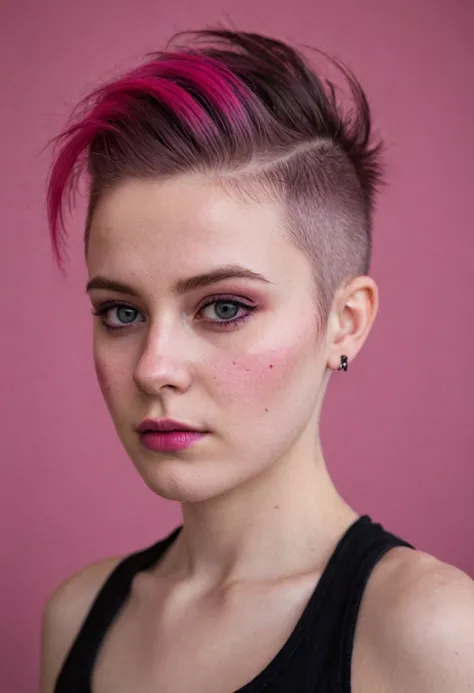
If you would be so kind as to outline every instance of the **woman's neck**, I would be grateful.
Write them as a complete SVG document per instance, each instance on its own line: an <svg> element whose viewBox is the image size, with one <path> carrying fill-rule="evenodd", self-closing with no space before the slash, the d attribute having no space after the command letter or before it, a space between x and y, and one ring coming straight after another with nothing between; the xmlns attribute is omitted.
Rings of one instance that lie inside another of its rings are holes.
<svg viewBox="0 0 474 693"><path fill-rule="evenodd" d="M183 528L173 550L172 567L183 576L219 584L241 580L266 580L310 571L326 563L338 540L349 526L357 519L357 515L338 494L327 471L319 443L315 455L292 456L275 464L262 474L224 496L197 503L183 505Z"/></svg>

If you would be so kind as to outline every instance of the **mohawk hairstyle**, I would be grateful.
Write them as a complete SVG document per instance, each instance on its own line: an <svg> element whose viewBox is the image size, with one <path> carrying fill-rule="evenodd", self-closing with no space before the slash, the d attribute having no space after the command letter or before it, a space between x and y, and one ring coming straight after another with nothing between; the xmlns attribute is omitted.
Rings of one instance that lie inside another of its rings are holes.
<svg viewBox="0 0 474 693"><path fill-rule="evenodd" d="M92 216L102 193L126 178L164 178L183 173L203 173L238 192L255 196L266 195L281 203L285 229L296 246L306 253L314 270L316 303L320 320L326 320L334 294L341 283L370 270L374 195L381 180L380 143L371 143L371 117L367 97L352 72L340 62L321 53L344 80L351 106L344 109L338 98L338 88L331 80L318 76L300 52L281 41L257 34L219 29L179 33L173 38L188 37L184 45L147 55L146 62L89 94L74 110L68 128L56 138L55 159L50 171L47 203L52 246L58 265L62 266L61 248L65 241L64 202L68 198L70 210L79 177L87 170L89 178L88 210L85 235L86 250Z"/></svg>

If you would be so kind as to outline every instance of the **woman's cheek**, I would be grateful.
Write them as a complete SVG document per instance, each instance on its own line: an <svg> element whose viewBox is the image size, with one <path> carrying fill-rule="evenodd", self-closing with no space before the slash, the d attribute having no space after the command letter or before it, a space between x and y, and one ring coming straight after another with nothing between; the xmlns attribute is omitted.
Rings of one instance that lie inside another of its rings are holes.
<svg viewBox="0 0 474 693"><path fill-rule="evenodd" d="M111 403L112 397L117 398L121 394L127 393L127 381L131 382L131 357L130 350L123 344L118 341L111 340L98 329L94 336L93 353L94 365L98 383L104 398L108 405Z"/></svg>
<svg viewBox="0 0 474 693"><path fill-rule="evenodd" d="M238 355L230 361L221 362L214 366L214 378L217 384L221 385L230 399L240 401L244 405L261 402L269 402L293 385L298 369L301 365L301 349L298 344L276 349L270 349L257 353L246 355Z"/></svg>
<svg viewBox="0 0 474 693"><path fill-rule="evenodd" d="M112 366L109 362L96 353L94 355L94 365L98 383L105 401L109 407L112 403L113 396L120 388L120 384L117 380L118 370Z"/></svg>

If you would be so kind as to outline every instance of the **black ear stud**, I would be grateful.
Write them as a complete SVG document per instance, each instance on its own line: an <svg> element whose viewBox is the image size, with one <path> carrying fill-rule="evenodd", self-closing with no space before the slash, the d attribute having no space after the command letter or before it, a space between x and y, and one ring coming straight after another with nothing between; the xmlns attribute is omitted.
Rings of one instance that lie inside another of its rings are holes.
<svg viewBox="0 0 474 693"><path fill-rule="evenodd" d="M347 371L348 369L348 357L344 355L342 355L341 358L341 363L339 367L338 366L338 371L343 370L343 371Z"/></svg>

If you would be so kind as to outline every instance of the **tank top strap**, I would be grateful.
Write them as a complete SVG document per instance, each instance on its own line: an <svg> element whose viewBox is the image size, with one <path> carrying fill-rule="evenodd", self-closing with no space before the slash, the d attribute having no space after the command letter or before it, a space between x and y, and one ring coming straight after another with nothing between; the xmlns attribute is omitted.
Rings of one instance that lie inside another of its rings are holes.
<svg viewBox="0 0 474 693"><path fill-rule="evenodd" d="M334 661L335 668L334 677L338 684L337 691L341 693L351 693L351 668L356 628L363 596L370 577L378 562L394 547L405 547L413 549L412 545L387 531L379 524L374 522L367 516L362 516L354 526L347 542L342 542L340 559L334 566L334 571L328 571L327 577L332 582L330 591L333 596L333 606L335 610L330 619L324 620L337 626L337 642Z"/></svg>
<svg viewBox="0 0 474 693"><path fill-rule="evenodd" d="M314 693L351 693L351 663L356 625L365 588L376 564L391 549L398 546L413 547L401 539L385 531L381 525L373 522L366 514L352 524L341 538L332 554L296 628L281 654L286 655L277 663L284 666L277 672L281 686L278 691L289 690L297 682L293 689ZM260 693L260 686L244 688L244 693ZM303 675L303 682L298 680Z"/></svg>
<svg viewBox="0 0 474 693"><path fill-rule="evenodd" d="M54 693L89 693L93 667L102 641L108 629L127 598L133 578L139 572L147 569L157 562L167 548L175 539L183 527L179 526L168 536L149 547L129 555L117 564L100 589L70 650L63 665L56 682Z"/></svg>

